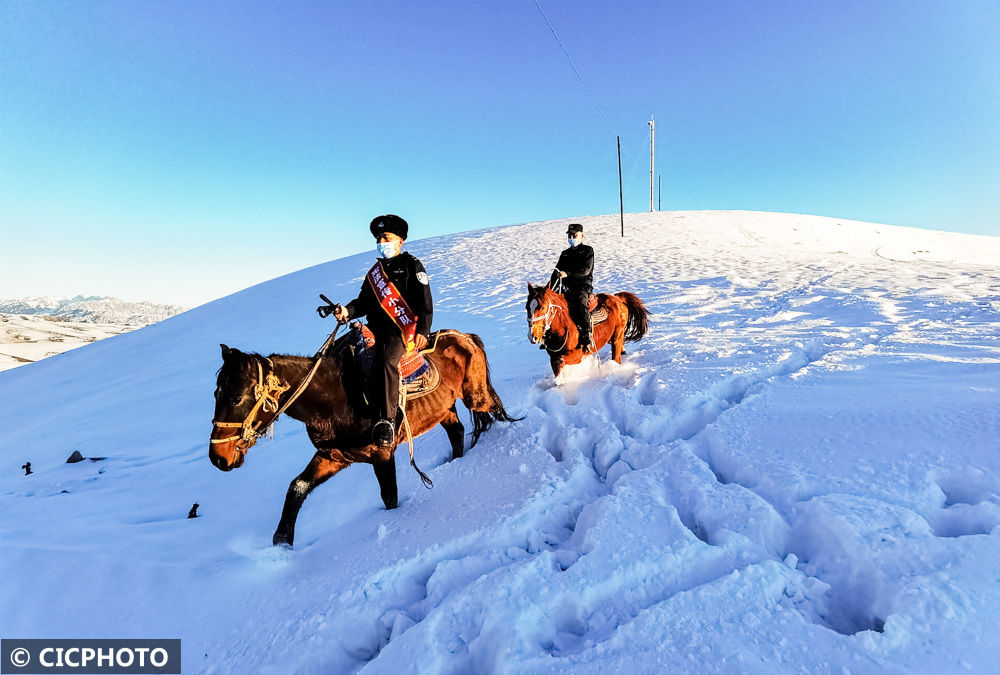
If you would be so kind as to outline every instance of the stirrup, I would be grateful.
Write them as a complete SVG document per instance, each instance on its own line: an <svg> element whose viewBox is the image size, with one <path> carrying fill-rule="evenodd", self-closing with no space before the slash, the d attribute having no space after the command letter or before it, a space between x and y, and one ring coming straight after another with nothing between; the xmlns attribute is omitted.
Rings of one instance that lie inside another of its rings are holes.
<svg viewBox="0 0 1000 675"><path fill-rule="evenodd" d="M380 419L372 428L372 440L373 444L381 446L393 446L395 439L395 427L391 420L385 419Z"/></svg>

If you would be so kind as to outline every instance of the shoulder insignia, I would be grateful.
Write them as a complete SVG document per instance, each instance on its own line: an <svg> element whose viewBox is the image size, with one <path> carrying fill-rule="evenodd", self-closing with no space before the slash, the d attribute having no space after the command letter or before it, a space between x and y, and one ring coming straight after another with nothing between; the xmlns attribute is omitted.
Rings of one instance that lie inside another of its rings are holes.
<svg viewBox="0 0 1000 675"><path fill-rule="evenodd" d="M417 281L425 285L429 284L429 278L425 272L417 272L416 277Z"/></svg>

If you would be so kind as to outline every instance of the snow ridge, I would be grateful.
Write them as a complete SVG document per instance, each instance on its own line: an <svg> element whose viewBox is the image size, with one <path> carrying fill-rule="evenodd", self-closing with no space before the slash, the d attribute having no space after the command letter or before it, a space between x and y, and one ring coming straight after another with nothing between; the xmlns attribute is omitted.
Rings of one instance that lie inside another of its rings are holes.
<svg viewBox="0 0 1000 675"><path fill-rule="evenodd" d="M86 296L78 295L70 298L32 297L0 300L0 314L43 315L54 317L64 320L93 323L114 324L135 327L153 324L185 311L185 307L147 302L127 302L114 297Z"/></svg>

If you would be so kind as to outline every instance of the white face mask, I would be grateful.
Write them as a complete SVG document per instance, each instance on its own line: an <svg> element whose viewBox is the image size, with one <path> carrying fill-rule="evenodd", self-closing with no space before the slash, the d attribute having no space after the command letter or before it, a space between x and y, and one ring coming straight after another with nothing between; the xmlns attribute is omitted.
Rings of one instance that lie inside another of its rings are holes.
<svg viewBox="0 0 1000 675"><path fill-rule="evenodd" d="M377 255L381 258L390 258L395 256L399 252L401 244L401 240L394 241L378 242L376 247Z"/></svg>

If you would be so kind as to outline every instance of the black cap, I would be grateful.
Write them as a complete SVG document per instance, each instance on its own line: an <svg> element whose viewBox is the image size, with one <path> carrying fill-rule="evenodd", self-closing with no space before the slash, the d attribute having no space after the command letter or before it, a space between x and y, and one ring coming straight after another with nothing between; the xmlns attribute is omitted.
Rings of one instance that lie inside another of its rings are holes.
<svg viewBox="0 0 1000 675"><path fill-rule="evenodd" d="M578 223L573 223L568 226L567 233L571 235L577 232L583 234L583 226Z"/></svg>
<svg viewBox="0 0 1000 675"><path fill-rule="evenodd" d="M406 221L397 215L388 214L375 217L370 224L370 230L373 236L377 238L381 233L388 232L395 234L405 241L408 231L408 225Z"/></svg>

